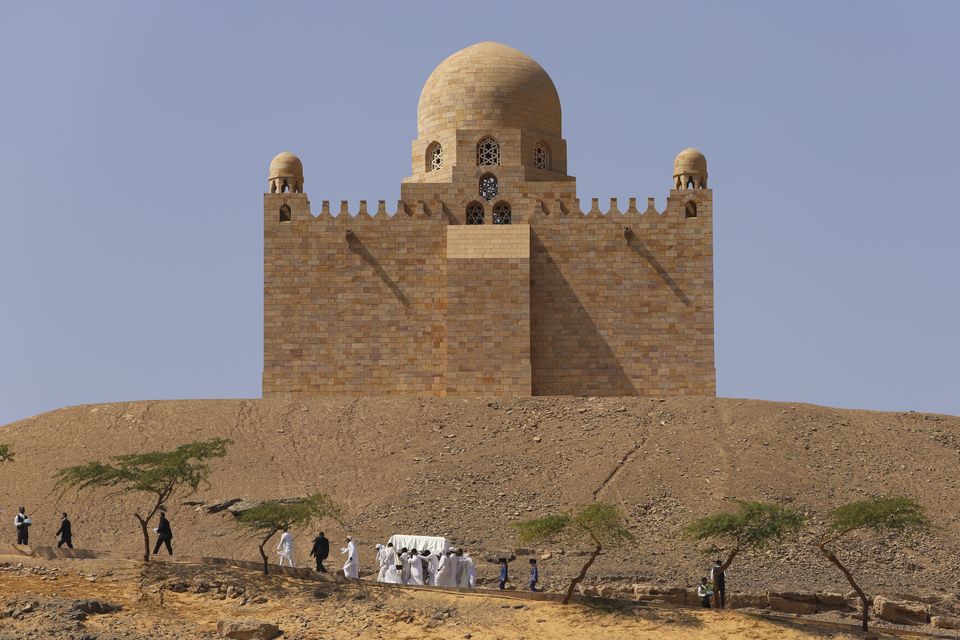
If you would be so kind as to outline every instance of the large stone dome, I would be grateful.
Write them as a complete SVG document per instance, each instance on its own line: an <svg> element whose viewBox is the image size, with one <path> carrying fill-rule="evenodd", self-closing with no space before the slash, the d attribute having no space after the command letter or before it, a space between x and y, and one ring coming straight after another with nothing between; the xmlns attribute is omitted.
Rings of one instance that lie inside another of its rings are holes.
<svg viewBox="0 0 960 640"><path fill-rule="evenodd" d="M428 137L431 132L453 129L518 128L538 131L561 138L561 106L555 86L549 76L536 61L519 51L503 44L492 42L482 42L458 51L446 59L431 73L422 90L418 108L418 132L421 137Z"/></svg>

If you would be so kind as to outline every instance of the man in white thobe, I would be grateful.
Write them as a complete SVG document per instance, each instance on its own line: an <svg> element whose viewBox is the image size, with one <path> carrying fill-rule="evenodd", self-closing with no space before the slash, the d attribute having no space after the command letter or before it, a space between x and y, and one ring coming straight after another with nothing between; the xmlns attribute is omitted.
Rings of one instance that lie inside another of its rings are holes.
<svg viewBox="0 0 960 640"><path fill-rule="evenodd" d="M387 547L385 571L384 578L384 582L388 584L402 584L402 563L399 554L390 542Z"/></svg>
<svg viewBox="0 0 960 640"><path fill-rule="evenodd" d="M439 586L438 579L439 567L441 559L441 556L439 552L433 552L428 555L429 579L430 579L429 583L433 586Z"/></svg>
<svg viewBox="0 0 960 640"><path fill-rule="evenodd" d="M415 549L411 551L409 561L409 578L407 582L408 585L421 586L424 584L423 566L423 558Z"/></svg>
<svg viewBox="0 0 960 640"><path fill-rule="evenodd" d="M474 588L475 586L476 569L473 561L469 554L465 553L460 558L460 565L462 568L462 575L459 584L460 588Z"/></svg>
<svg viewBox="0 0 960 640"><path fill-rule="evenodd" d="M359 575L359 564L355 544L353 541L351 535L346 538L347 547L341 549L341 553L348 555L343 568L345 578L357 579Z"/></svg>
<svg viewBox="0 0 960 640"><path fill-rule="evenodd" d="M377 579L378 582L384 582L386 567L386 556L387 554L385 545L380 544L376 544L376 560L379 569Z"/></svg>
<svg viewBox="0 0 960 640"><path fill-rule="evenodd" d="M293 543L292 536L287 528L285 528L281 536L277 547L277 551L280 556L279 561L280 566L284 566L284 560L287 561L288 566L292 567L293 563L292 559L293 553Z"/></svg>

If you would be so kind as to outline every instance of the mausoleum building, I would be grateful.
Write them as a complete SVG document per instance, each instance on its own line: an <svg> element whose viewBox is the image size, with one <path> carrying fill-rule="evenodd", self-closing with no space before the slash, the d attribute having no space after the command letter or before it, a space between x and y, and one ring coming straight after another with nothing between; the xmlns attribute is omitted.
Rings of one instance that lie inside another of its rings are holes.
<svg viewBox="0 0 960 640"><path fill-rule="evenodd" d="M284 151L271 162L264 204L264 396L331 394L365 395L398 394L444 396L613 395L715 395L712 200L705 156L695 149L685 149L676 157L664 209L658 212L653 197L638 208L637 200L581 203L568 164L558 92L548 74L533 59L505 45L487 42L467 47L444 60L427 79L419 99L417 137L412 144L412 171L401 183L401 199L389 213L383 200L375 206L322 203L318 212L310 208L301 160Z"/></svg>

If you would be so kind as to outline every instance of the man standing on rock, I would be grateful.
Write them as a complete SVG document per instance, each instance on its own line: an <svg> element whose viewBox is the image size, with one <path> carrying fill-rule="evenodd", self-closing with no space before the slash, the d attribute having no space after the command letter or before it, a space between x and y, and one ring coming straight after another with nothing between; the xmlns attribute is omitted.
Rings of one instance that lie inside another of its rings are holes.
<svg viewBox="0 0 960 640"><path fill-rule="evenodd" d="M32 520L25 514L25 507L21 506L18 513L15 517L15 525L17 533L17 545L29 545L29 528L32 524Z"/></svg>
<svg viewBox="0 0 960 640"><path fill-rule="evenodd" d="M165 511L161 511L158 527L154 530L158 537L153 551L153 555L157 555L160 551L161 545L165 546L169 555L173 556L172 549L172 530Z"/></svg>
<svg viewBox="0 0 960 640"><path fill-rule="evenodd" d="M711 569L710 576L715 591L714 604L719 608L725 608L725 571L721 560L717 559L714 566Z"/></svg>
<svg viewBox="0 0 960 640"><path fill-rule="evenodd" d="M356 551L356 548L351 536L347 536L346 541L347 546L341 549L341 553L348 555L343 568L345 578L358 579L359 575L359 564Z"/></svg>
<svg viewBox="0 0 960 640"><path fill-rule="evenodd" d="M60 527L55 534L55 536L61 536L56 547L60 548L64 545L73 550L72 539L72 527L66 512L63 512Z"/></svg>
<svg viewBox="0 0 960 640"><path fill-rule="evenodd" d="M327 571L323 565L323 563L329 555L329 541L325 536L324 532L320 532L313 542L313 546L311 550L310 555L316 559L316 571L326 573Z"/></svg>

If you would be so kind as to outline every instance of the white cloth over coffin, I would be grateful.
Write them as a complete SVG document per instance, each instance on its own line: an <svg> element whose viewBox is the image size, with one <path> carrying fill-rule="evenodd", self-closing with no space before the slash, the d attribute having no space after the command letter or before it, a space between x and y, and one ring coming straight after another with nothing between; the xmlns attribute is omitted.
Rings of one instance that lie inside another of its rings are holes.
<svg viewBox="0 0 960 640"><path fill-rule="evenodd" d="M402 535L398 534L390 537L388 542L393 543L394 548L398 550L403 548L412 549L416 549L419 551L428 550L434 553L440 553L445 554L450 547L450 543L446 538L442 537L411 535Z"/></svg>

